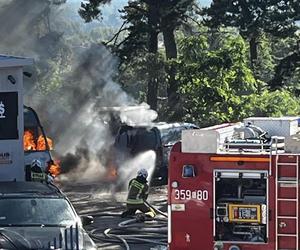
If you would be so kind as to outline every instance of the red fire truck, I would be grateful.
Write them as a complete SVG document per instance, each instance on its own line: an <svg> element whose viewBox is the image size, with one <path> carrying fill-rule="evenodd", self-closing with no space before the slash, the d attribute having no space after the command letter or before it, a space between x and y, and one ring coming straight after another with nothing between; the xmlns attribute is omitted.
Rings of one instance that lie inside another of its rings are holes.
<svg viewBox="0 0 300 250"><path fill-rule="evenodd" d="M299 171L300 141L296 134L298 130L298 120L293 118L248 118L257 125L251 125L247 119L243 123L222 125L203 129L183 131L182 136L182 141L174 145L170 154L169 181L168 185L169 193L168 204L169 220L168 241L170 250L282 250L299 250Z"/></svg>

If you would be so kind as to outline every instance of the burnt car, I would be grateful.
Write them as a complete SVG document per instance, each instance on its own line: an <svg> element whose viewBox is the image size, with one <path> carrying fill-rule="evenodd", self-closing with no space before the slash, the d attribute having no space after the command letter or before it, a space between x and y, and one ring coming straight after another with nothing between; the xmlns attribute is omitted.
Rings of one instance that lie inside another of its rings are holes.
<svg viewBox="0 0 300 250"><path fill-rule="evenodd" d="M126 160L126 158L131 158L139 154L152 149L156 155L156 159L155 168L151 178L152 185L163 185L167 184L169 154L172 147L175 143L181 140L181 131L189 129L199 129L197 125L189 123L154 123L150 125L139 125L135 126L123 125L121 126L115 139L114 146L115 155L122 161Z"/></svg>
<svg viewBox="0 0 300 250"><path fill-rule="evenodd" d="M26 171L26 180L29 181L31 180L31 165L34 160L38 160L40 162L42 171L45 173L50 173L53 177L57 176L60 172L60 168L57 163L53 159L51 154L51 150L53 150L53 144L51 139L47 137L42 125L37 114L33 108L24 105L24 133L23 137L24 147L25 167Z"/></svg>
<svg viewBox="0 0 300 250"><path fill-rule="evenodd" d="M92 250L96 249L95 244L83 228L83 226L92 223L92 217L79 217L76 213L73 207L65 195L53 184L37 182L0 182L0 249L20 249L24 250L31 249L81 249Z"/></svg>

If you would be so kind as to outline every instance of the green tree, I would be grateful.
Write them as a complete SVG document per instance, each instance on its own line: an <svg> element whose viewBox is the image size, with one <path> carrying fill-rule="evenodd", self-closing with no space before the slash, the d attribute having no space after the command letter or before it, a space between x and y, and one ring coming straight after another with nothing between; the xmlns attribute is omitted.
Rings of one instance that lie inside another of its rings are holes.
<svg viewBox="0 0 300 250"><path fill-rule="evenodd" d="M0 21L2 24L0 28L0 33L2 38L0 46L2 53L23 55L27 56L31 56L35 58L35 65L28 70L34 74L30 80L33 86L37 87L41 94L47 94L59 86L62 82L62 75L69 69L68 65L70 58L70 49L65 41L62 33L53 29L53 20L51 16L52 11L66 2L66 0L31 0L25 1L17 0L8 1L0 7Z"/></svg>
<svg viewBox="0 0 300 250"><path fill-rule="evenodd" d="M130 1L126 7L121 11L124 22L117 33L114 34L111 40L106 43L108 45L112 42L114 43L110 46L115 53L121 58L121 64L137 56L144 56L148 53L155 57L158 51L158 12L157 5L158 1L152 1L150 5L143 1ZM86 22L90 22L94 19L101 19L101 7L110 2L110 0L91 0L86 3L82 2L79 13ZM152 109L157 109L157 95L158 83L155 74L152 74L153 70L151 70L152 65L149 64L149 74L147 74L147 101ZM119 37L122 32L127 32L127 36L123 40L119 41Z"/></svg>
<svg viewBox="0 0 300 250"><path fill-rule="evenodd" d="M207 38L203 36L192 36L181 41L180 51L178 77L180 78L182 95L184 96L184 107L186 111L185 120L191 120L205 126L222 122L238 120L240 117L240 111L239 106L243 97L253 94L256 88L256 81L253 76L252 72L247 66L248 63L246 54L247 50L246 46L242 38L238 36L226 36L221 39L217 50L210 48Z"/></svg>
<svg viewBox="0 0 300 250"><path fill-rule="evenodd" d="M178 27L185 21L187 11L191 11L196 3L192 0L170 0L168 1L161 1L160 13L161 19L160 25L163 36L164 43L165 47L165 51L167 62L166 72L168 76L167 81L167 86L168 106L171 113L170 120L175 121L181 118L183 112L181 103L180 99L180 95L178 92L179 85L176 79L176 68L173 62L173 60L177 59L177 43L175 37L175 32Z"/></svg>
<svg viewBox="0 0 300 250"><path fill-rule="evenodd" d="M236 27L241 35L246 39L248 39L250 47L250 57L252 65L254 65L258 57L258 51L257 49L260 37L263 32L279 37L285 37L293 35L297 29L296 23L295 22L300 19L300 1L288 0L284 1L280 0L254 0L250 1L240 0L214 0L209 8L205 9L204 13L208 16L207 23L210 27L215 28L222 26L229 27Z"/></svg>
<svg viewBox="0 0 300 250"><path fill-rule="evenodd" d="M184 100L183 105L186 113L184 119L188 121L192 121L203 126L213 125L225 122L239 121L246 117L253 116L271 116L296 115L300 110L299 103L292 93L287 90L271 92L267 89L266 84L260 81L255 79L252 69L248 65L247 47L244 39L240 36L232 34L224 34L220 33L218 39L218 47L215 42L210 43L208 38L204 36L193 36L183 39L180 43L180 53L178 67L178 75L181 85L181 93Z"/></svg>
<svg viewBox="0 0 300 250"><path fill-rule="evenodd" d="M289 116L298 116L300 109L299 101L297 99L291 92L287 90L283 90L269 91L266 89L260 93L256 93L245 98L241 104L242 109L243 117L258 116L274 117Z"/></svg>
<svg viewBox="0 0 300 250"><path fill-rule="evenodd" d="M292 87L297 95L299 96L300 92L299 91L299 75L295 74L300 70L300 36L295 36L287 39L275 40L273 46L275 51L274 55L278 58L278 62L274 70L273 78L268 81L268 83L271 89L278 89L286 86L290 88ZM297 81L296 77L298 76Z"/></svg>
<svg viewBox="0 0 300 250"><path fill-rule="evenodd" d="M136 56L145 56L149 53L153 57L158 58L158 39L159 33L163 34L166 58L170 60L177 58L177 46L175 36L175 31L185 18L186 13L189 9L194 4L194 0L174 0L163 1L157 0L137 0L135 1L129 1L127 6L121 11L124 23L120 29L109 42L113 42L113 49L120 57L122 62L125 60L130 60ZM82 3L79 12L86 22L101 18L101 7L111 1L105 0L91 0L86 3ZM157 109L157 95L159 87L158 79L155 73L156 66L149 65L148 84L147 101L153 109ZM177 93L178 85L175 79L175 67L170 63L166 70L168 75L167 82L169 106L173 109L178 102L179 97ZM125 30L128 34L126 38L118 42L119 34Z"/></svg>

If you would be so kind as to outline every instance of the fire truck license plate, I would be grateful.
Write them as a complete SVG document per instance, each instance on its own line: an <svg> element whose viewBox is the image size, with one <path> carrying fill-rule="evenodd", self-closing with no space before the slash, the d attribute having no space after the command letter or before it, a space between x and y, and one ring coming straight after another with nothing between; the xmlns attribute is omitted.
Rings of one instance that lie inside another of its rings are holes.
<svg viewBox="0 0 300 250"><path fill-rule="evenodd" d="M196 199L202 201L202 200L204 201L208 200L209 196L208 191L206 190L196 190L192 191L190 190L186 190L182 189L182 190L175 189L175 200L187 200Z"/></svg>

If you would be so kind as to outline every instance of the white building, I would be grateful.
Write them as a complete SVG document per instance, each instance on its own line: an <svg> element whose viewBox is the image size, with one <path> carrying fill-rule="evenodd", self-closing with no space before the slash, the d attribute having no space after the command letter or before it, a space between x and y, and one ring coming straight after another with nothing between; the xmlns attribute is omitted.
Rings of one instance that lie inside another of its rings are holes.
<svg viewBox="0 0 300 250"><path fill-rule="evenodd" d="M24 123L23 118L23 68L24 66L33 64L33 59L10 56L0 55L0 181L9 181L14 180L21 181L25 181L24 161L23 138Z"/></svg>

